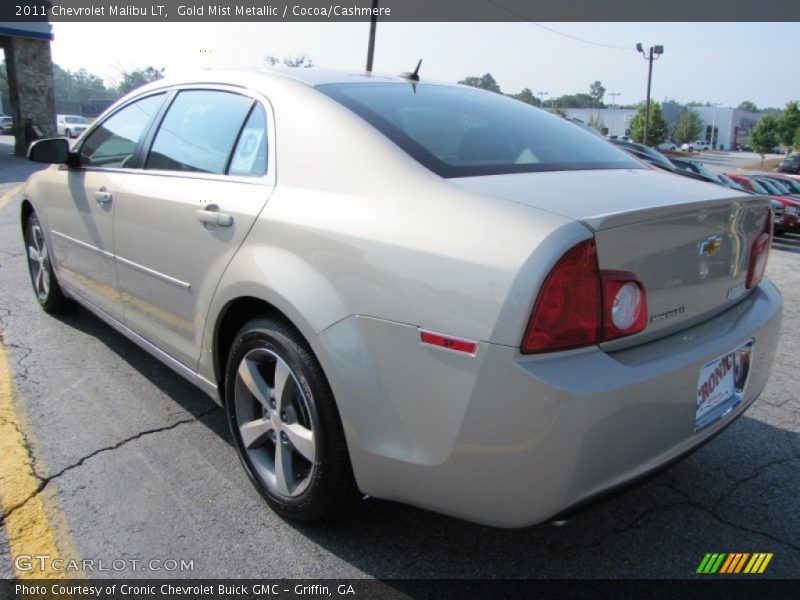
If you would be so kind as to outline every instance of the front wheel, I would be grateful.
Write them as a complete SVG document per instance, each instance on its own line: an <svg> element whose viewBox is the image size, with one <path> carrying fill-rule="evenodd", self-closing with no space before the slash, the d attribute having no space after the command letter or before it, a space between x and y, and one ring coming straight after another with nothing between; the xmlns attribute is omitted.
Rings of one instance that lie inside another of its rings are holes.
<svg viewBox="0 0 800 600"><path fill-rule="evenodd" d="M67 129L66 128L65 134L67 138L72 139L72 134L71 130Z"/></svg>
<svg viewBox="0 0 800 600"><path fill-rule="evenodd" d="M349 509L358 497L340 418L331 390L318 362L302 336L288 323L274 319L263 318L251 321L241 329L231 350L226 370L225 386L226 410L232 435L241 461L252 483L275 511L283 517L305 522L334 518Z"/></svg>
<svg viewBox="0 0 800 600"><path fill-rule="evenodd" d="M68 306L69 302L63 294L53 271L51 259L42 228L37 216L34 212L29 217L26 223L25 233L24 237L30 277L37 300L45 311L51 313L60 311Z"/></svg>

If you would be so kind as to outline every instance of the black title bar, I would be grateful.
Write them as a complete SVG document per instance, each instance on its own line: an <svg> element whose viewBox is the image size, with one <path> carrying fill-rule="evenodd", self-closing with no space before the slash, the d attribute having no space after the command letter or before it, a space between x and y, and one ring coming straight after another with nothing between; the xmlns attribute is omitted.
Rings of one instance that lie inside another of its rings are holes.
<svg viewBox="0 0 800 600"><path fill-rule="evenodd" d="M611 0L605 3L594 0L378 0L377 16L380 21L397 22L510 22L533 21L614 22L729 22L800 21L800 2L783 0L671 0L667 2L646 2L642 0ZM0 5L0 23L45 21L64 22L347 22L369 21L375 13L372 0L1 0Z"/></svg>

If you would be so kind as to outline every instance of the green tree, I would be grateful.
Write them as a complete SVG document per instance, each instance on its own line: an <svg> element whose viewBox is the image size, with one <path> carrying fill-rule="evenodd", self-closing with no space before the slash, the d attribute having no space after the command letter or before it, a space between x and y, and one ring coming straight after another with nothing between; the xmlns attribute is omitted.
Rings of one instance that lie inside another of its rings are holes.
<svg viewBox="0 0 800 600"><path fill-rule="evenodd" d="M502 93L500 87L494 78L490 73L487 73L482 76L469 76L457 83L478 88L498 93Z"/></svg>
<svg viewBox="0 0 800 600"><path fill-rule="evenodd" d="M0 98L2 102L3 109L8 115L11 111L10 102L10 97L7 78L5 60L0 61Z"/></svg>
<svg viewBox="0 0 800 600"><path fill-rule="evenodd" d="M796 150L800 149L800 129L798 129L798 130L793 141L792 147Z"/></svg>
<svg viewBox="0 0 800 600"><path fill-rule="evenodd" d="M760 154L763 162L765 154L770 153L778 143L779 139L779 119L772 115L767 114L763 116L752 130L750 138L750 144L756 152Z"/></svg>
<svg viewBox="0 0 800 600"><path fill-rule="evenodd" d="M604 135L607 135L609 130L605 124L602 118L598 115L592 115L589 119L588 124Z"/></svg>
<svg viewBox="0 0 800 600"><path fill-rule="evenodd" d="M522 102L535 106L541 106L541 100L533 94L532 90L525 88L517 94L511 94L510 96Z"/></svg>
<svg viewBox="0 0 800 600"><path fill-rule="evenodd" d="M686 108L681 110L679 122L673 127L672 134L673 139L679 144L697 140L703 130L703 123L698 113L690 108Z"/></svg>
<svg viewBox="0 0 800 600"><path fill-rule="evenodd" d="M158 80L163 78L164 68L156 68L152 66L147 67L128 72L122 72L122 78L117 87L119 94L125 94L144 85Z"/></svg>
<svg viewBox="0 0 800 600"><path fill-rule="evenodd" d="M293 68L310 68L314 66L313 60L309 56L305 54L299 54L293 57L283 57L283 64L288 67Z"/></svg>
<svg viewBox="0 0 800 600"><path fill-rule="evenodd" d="M800 132L800 103L797 101L789 101L785 109L780 117L778 125L779 131L779 140L781 144L787 148L787 153L793 148L797 148L794 143L797 133Z"/></svg>
<svg viewBox="0 0 800 600"><path fill-rule="evenodd" d="M751 112L758 112L759 110L755 103L748 100L744 100L738 105L738 109Z"/></svg>
<svg viewBox="0 0 800 600"><path fill-rule="evenodd" d="M553 102L559 106L570 108L586 108L603 107L602 102L598 104L590 94L582 93L575 94L566 94L553 99Z"/></svg>
<svg viewBox="0 0 800 600"><path fill-rule="evenodd" d="M82 68L74 71L64 69L55 63L53 67L54 93L56 100L75 102L83 104L92 99L107 99L114 98L119 95L116 90L107 88L103 79L89 72Z"/></svg>
<svg viewBox="0 0 800 600"><path fill-rule="evenodd" d="M651 100L650 104L648 124L648 135L647 144L651 146L655 146L665 141L668 135L668 128L659 103ZM630 126L630 136L634 142L642 143L644 135L645 113L645 103L643 102L638 106L636 115L631 119Z"/></svg>
<svg viewBox="0 0 800 600"><path fill-rule="evenodd" d="M593 82L590 86L590 90L589 94L593 99L597 105L602 105L602 102L606 89L599 80Z"/></svg>

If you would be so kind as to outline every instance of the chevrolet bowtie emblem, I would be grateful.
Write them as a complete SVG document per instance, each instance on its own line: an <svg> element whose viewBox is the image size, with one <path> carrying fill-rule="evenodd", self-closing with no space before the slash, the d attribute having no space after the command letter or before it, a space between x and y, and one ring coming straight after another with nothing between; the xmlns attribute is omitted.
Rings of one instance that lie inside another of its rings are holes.
<svg viewBox="0 0 800 600"><path fill-rule="evenodd" d="M722 245L722 237L716 236L708 239L704 241L700 244L699 251L700 255L708 256L712 256L718 252Z"/></svg>

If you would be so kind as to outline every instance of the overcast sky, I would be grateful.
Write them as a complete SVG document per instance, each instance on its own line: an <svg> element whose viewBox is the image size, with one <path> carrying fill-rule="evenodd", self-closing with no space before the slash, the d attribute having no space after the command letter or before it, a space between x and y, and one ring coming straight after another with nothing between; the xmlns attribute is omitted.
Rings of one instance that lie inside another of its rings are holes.
<svg viewBox="0 0 800 600"><path fill-rule="evenodd" d="M630 48L621 50L580 42L529 23L378 23L374 71L393 74L413 69L418 59L423 57L422 76L452 82L467 76L492 72L504 92L516 92L525 87L555 95L587 91L591 82L599 79L610 92L619 92L616 103L630 104L644 99L648 64L633 49L636 43L665 45L665 55L654 64L653 98L718 102L731 107L748 98L760 106L784 106L789 99L800 99L798 60L800 56L800 23L549 23L543 24L562 33L598 43ZM112 81L119 78L119 72L151 65L166 68L167 74L200 67L258 67L266 54L280 56L307 53L319 67L363 70L369 25L334 23L153 23L54 23L53 59L64 68L84 68Z"/></svg>

